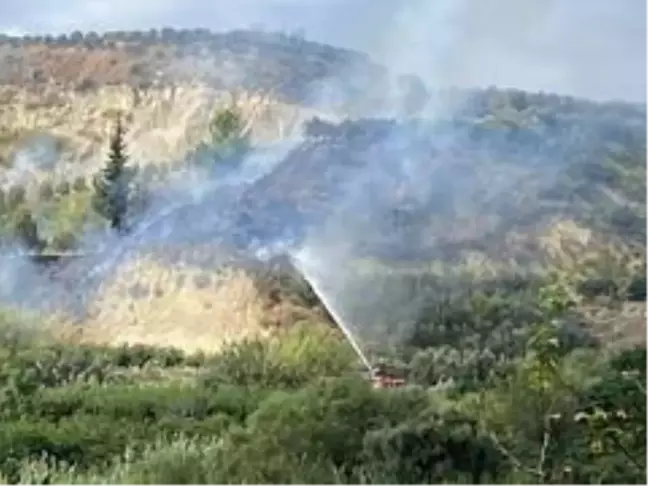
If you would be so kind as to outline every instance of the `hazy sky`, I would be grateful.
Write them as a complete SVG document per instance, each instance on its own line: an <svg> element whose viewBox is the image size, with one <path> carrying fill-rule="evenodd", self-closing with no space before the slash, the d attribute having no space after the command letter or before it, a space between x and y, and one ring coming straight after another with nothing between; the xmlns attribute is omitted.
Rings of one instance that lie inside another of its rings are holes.
<svg viewBox="0 0 648 486"><path fill-rule="evenodd" d="M1 0L0 30L17 33L57 33L75 30L147 29L153 27L206 27L216 31L241 27L262 26L270 30L303 30L310 39L361 49L398 70L419 73L432 85L510 86L533 90L555 91L600 99L611 98L646 101L646 0L56 0Z"/></svg>

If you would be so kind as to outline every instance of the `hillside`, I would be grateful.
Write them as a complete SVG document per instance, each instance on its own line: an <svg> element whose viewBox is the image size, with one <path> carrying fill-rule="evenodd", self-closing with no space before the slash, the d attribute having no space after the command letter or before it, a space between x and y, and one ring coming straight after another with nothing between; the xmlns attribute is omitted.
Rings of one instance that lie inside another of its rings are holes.
<svg viewBox="0 0 648 486"><path fill-rule="evenodd" d="M128 112L131 119L129 134L139 164L168 165L182 157L204 137L210 112L215 106L235 102L249 121L255 137L263 142L289 137L301 121L319 113L331 115L389 108L395 101L384 96L388 90L403 97L397 104L411 104L407 96L426 97L426 92L420 80L403 77L394 88L385 69L373 63L364 54L315 43L292 36L251 31L236 31L224 34L201 31L176 31L164 28L161 32L119 32L102 35L76 33L54 39L49 37L3 38L0 42L0 160L5 162L26 146L33 145L33 137L43 130L53 137L48 143L59 159L59 172L76 176L78 171L73 162L93 165L101 153L108 123L118 109Z"/></svg>
<svg viewBox="0 0 648 486"><path fill-rule="evenodd" d="M222 34L164 29L150 32L76 33L59 37L0 38L0 362L0 482L28 484L183 483L642 483L645 479L646 201L646 105L597 102L559 95L511 90L428 90L414 78L399 78L393 91L389 73L362 54L280 34L240 31ZM113 229L96 205L98 170L104 169L117 118L125 125L124 146L132 176L125 231ZM407 386L389 391L371 388L358 353L406 378ZM358 343L356 353L342 330Z"/></svg>
<svg viewBox="0 0 648 486"><path fill-rule="evenodd" d="M290 35L239 30L226 33L215 33L203 30L176 30L168 28L146 32L114 32L101 35L77 32L59 37L0 38L0 63L5 67L0 78L0 84L10 84L35 88L47 82L85 92L104 85L126 85L143 88L159 84L173 84L200 81L219 89L240 88L253 91L271 89L284 100L301 103L317 101L308 99L316 84L326 80L329 85L338 82L340 101L365 91L371 84L376 88L382 77L386 83L387 72L362 53L321 44ZM354 73L354 85L343 80Z"/></svg>
<svg viewBox="0 0 648 486"><path fill-rule="evenodd" d="M365 117L336 125L314 116L336 119L341 105L310 107L306 97L288 91L258 73L258 62L247 62L251 56L275 67L278 79L311 93L318 82L340 87L346 72L353 82L378 68L364 55L279 34L244 31L217 34L201 31L167 31L73 35L59 38L4 38L0 43L8 58L2 105L4 207L19 212L23 198L37 218L39 229L52 249L89 244L81 233L95 230L99 221L89 208L90 180L103 163L106 139L116 112L126 113L128 153L155 204L139 216L146 229L135 244L163 247L162 265L180 264L197 273L211 260L209 246L248 251L278 245L298 247L317 239L319 245L342 246L335 257L353 265L367 263L407 269L473 262L484 271L542 274L551 268L569 265L580 250L611 246L637 264L645 259L645 198L640 181L645 177L645 106L620 103L596 103L559 95L495 89L480 91L448 90L434 93L435 118L382 119ZM188 191L173 187L193 173L199 145L208 139L210 119L215 110L234 105L256 149L241 173L203 178L200 199L195 199L196 186ZM213 70L180 69L179 73L191 73L192 79L179 78L165 70L197 56L205 49ZM57 272L73 283L100 261L94 258ZM229 63L258 85L252 85L239 78L216 82L206 74L226 77ZM327 66L319 75L307 74L310 64ZM41 66L45 75L28 76L35 65ZM7 232L12 223L8 212L3 222ZM92 78L82 90L73 83ZM148 70L130 69L140 61ZM89 287L104 286L103 276ZM551 242L550 234L564 235ZM376 80L376 71L365 80Z"/></svg>
<svg viewBox="0 0 648 486"><path fill-rule="evenodd" d="M509 104L485 113L475 109L462 111L456 118L427 123L423 120L401 123L385 120L347 121L338 127L317 121L307 123L308 140L289 154L281 165L250 188L240 203L261 224L268 224L278 205L286 206L281 219L290 221L301 218L310 221L356 191L378 194L353 201L373 223L385 220L386 212L401 213L421 226L426 215L435 214L439 227L451 225L458 212L487 219L499 215L510 224L531 227L542 222L543 215L568 211L571 218L588 219L589 224L620 225L608 229L633 236L639 242L645 238L643 207L646 200L639 186L633 189L630 180L635 174L640 178L645 140L645 109L610 106L595 117L588 112L595 106L585 104L571 108L556 108L549 119L541 112L550 110L551 104L530 97L525 107L518 109ZM508 93L481 93L472 103L492 104L496 95L508 104ZM396 242L394 246L416 251L410 233L407 242ZM406 226L382 228L382 234L394 236ZM479 223L462 221L462 225L479 230ZM400 161L405 156L415 161L408 168ZM435 239L427 242L435 247L448 245ZM503 215L511 204L515 204L515 214ZM462 194L469 194L472 202L461 201ZM608 218L602 217L601 210L615 213ZM502 229L487 230L502 235ZM371 191L363 184L373 184ZM628 218L621 223L622 213ZM441 233L430 229L428 234ZM483 234L475 239L485 239Z"/></svg>

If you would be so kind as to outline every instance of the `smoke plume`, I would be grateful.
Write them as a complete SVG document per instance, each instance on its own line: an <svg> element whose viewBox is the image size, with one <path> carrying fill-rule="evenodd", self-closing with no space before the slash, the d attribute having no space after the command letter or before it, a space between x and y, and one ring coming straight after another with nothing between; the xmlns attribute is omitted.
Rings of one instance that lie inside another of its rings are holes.
<svg viewBox="0 0 648 486"><path fill-rule="evenodd" d="M381 62L369 71L348 66L308 88L307 98L336 120L369 115L392 119L346 121L337 127L319 126L325 133L291 137L282 144L257 149L227 175L193 167L179 170L165 185L150 191L146 212L137 216L131 234L121 238L91 232L83 236L79 249L89 255L69 265L58 276L40 276L28 263L3 264L2 298L22 305L48 307L62 304L82 314L105 282L127 261L143 256L210 269L220 268L231 254L263 259L287 253L339 321L363 346L406 338L422 309L421 295L437 284L419 287L389 271L376 272L377 260L388 267L404 261L411 267L464 264L475 253L496 263L528 271L538 262L525 251L516 252L503 235L526 232L541 222L537 217L545 195L558 187L563 169L570 161L596 153L592 143L603 128L567 119L554 127L570 144L557 146L544 143L557 135L533 129L492 130L484 125L466 124L461 120L467 111L478 110L479 99L466 92L455 97L446 96L448 86L481 86L490 84L565 92L600 98L627 96L637 98L645 88L645 69L638 75L633 61L643 48L635 44L638 28L625 14L594 0L580 3L493 0L478 3L452 0L387 2L374 1L349 10L367 21L341 37L350 44L363 47ZM322 3L244 2L250 23L267 21L285 26L288 19L310 25L314 37L322 37L345 7L341 2ZM122 19L125 28L153 21L161 23L179 8L170 0L138 12L142 19ZM106 28L98 1L88 11L88 28ZM177 22L190 23L190 11L206 17L211 8L202 2L186 6L187 10ZM609 39L594 52L574 36L590 39L594 32ZM50 22L67 29L79 22L55 14ZM341 89L357 94L354 107L339 99ZM211 254L187 255L191 247L215 249ZM571 207L566 203L552 211L567 216ZM577 3L582 6L579 24L573 23ZM448 280L445 266L435 277ZM315 18L330 21L315 29ZM626 36L620 32L620 24L630 26ZM239 23L236 9L228 15ZM493 170L488 161L502 161ZM618 56L625 45L632 48Z"/></svg>

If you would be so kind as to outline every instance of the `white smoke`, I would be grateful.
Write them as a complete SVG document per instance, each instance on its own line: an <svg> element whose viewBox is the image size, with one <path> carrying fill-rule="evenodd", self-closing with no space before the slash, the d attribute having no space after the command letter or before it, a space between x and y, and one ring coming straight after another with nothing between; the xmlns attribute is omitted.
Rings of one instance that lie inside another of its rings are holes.
<svg viewBox="0 0 648 486"><path fill-rule="evenodd" d="M384 2L373 0L362 8L344 3L246 1L225 9L216 2L192 2L130 3L122 11L113 4L114 18L103 2L69 2L70 10L38 10L36 0L24 2L24 6L40 13L36 21L13 6L3 13L7 23L25 25L25 30L52 30L162 27L167 21L176 26L212 17L241 28L243 22L305 29L307 36L363 47L397 74L417 74L432 91L452 85L481 86L490 84L556 91L598 97L634 97L645 90L645 56L637 65L637 52L645 52L645 46L636 46L636 28L622 32L621 25L635 25L623 14L594 0L573 8L556 1L490 0L478 3L457 0ZM450 114L433 104L424 112L429 119L421 135L437 142L441 155L431 164L428 153L413 148L411 139L391 130L363 153L363 158L381 160L382 152L389 152L390 168L378 163L364 165L346 182L346 193L329 203L332 216L320 227L316 227L295 250L290 239L246 243L258 257L266 259L279 252L291 252L302 265L346 326L376 337L382 331L372 328L372 319L381 309L398 307L407 293L394 287L375 293L376 281L358 279L353 266L360 246L380 234L384 215L397 206L390 198L400 191L416 201L438 198L438 212L451 222L455 216L473 215L485 210L484 187L494 194L500 208L516 209L507 190L526 187L513 171L501 175L498 184L480 179L474 168L450 165L460 131L438 129L433 123ZM230 243L235 228L227 225L238 216L237 198L256 181L269 174L281 164L287 151L301 141L296 139L270 153L255 151L231 177L216 178L201 170L183 171L169 186L153 194L147 212L139 219L134 233L121 240L91 233L81 242L82 250L102 253L73 268L71 276L60 276L76 282L77 302L82 302L125 257L166 244L212 243L216 246ZM3 264L2 298L27 303L58 300L60 294L49 282L37 279L28 263ZM541 182L550 187L562 154L556 154L554 165L520 175L524 182ZM380 86L377 91L390 101L378 111L388 115L399 113L400 93L396 81L393 86ZM325 81L311 95L322 104L329 105L337 87ZM336 38L336 22L343 26L347 10L359 20ZM39 156L30 153L18 161L18 175ZM351 82L360 74L352 71L335 75ZM411 316L403 316L394 326L409 326ZM591 42L596 34L602 40L590 47L576 35ZM535 146L519 156L533 158ZM321 172L326 170L328 160L322 160ZM484 233L498 229L487 224ZM515 210L507 218L515 223ZM443 208L451 201L456 209ZM226 13L219 17L217 5ZM622 52L623 45L633 48Z"/></svg>

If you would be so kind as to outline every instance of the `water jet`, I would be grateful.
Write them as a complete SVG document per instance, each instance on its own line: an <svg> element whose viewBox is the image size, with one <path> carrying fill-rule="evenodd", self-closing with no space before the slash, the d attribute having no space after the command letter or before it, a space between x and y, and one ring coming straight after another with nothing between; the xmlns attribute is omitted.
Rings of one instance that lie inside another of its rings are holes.
<svg viewBox="0 0 648 486"><path fill-rule="evenodd" d="M375 370L373 366L361 347L357 339L345 323L335 306L322 290L319 280L313 274L308 267L300 251L298 254L290 254L289 259L294 267L310 285L313 291L317 296L322 304L326 309L335 323L339 327L367 370L373 374Z"/></svg>

